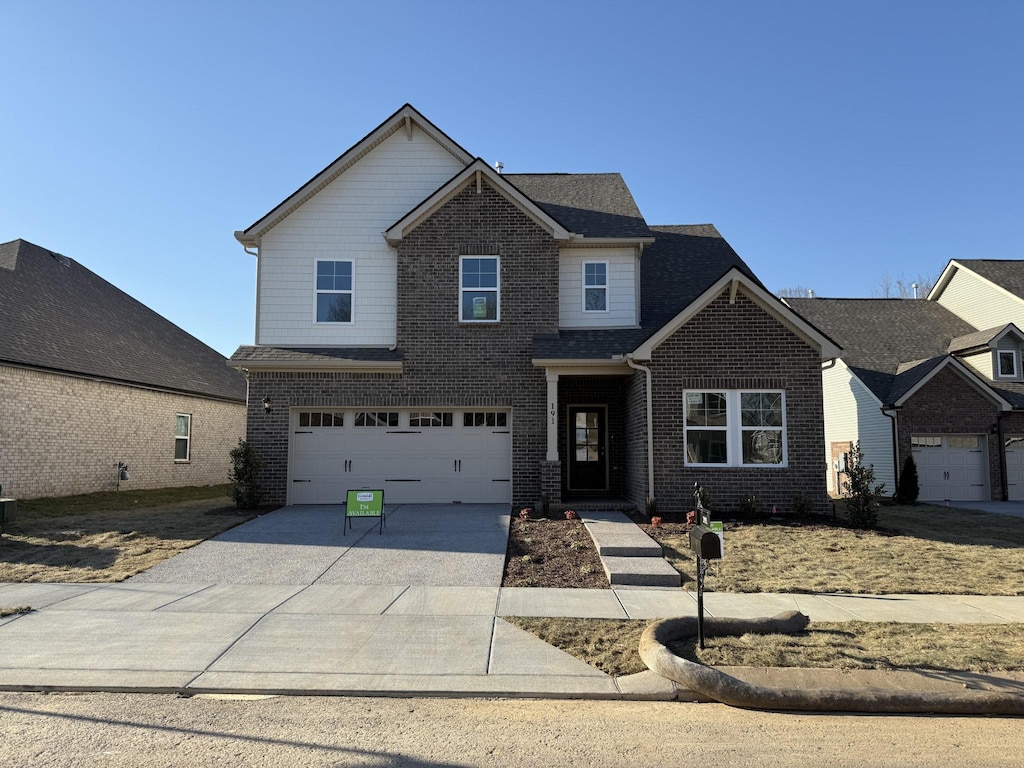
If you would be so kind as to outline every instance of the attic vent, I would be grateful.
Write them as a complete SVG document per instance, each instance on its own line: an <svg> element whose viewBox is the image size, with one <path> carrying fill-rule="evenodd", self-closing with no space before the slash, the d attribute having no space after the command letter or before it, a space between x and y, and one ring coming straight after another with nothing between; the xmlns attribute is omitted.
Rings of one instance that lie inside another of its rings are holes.
<svg viewBox="0 0 1024 768"><path fill-rule="evenodd" d="M56 260L62 265L66 267L70 267L72 262L70 258L58 253L51 252L51 254L55 260Z"/></svg>

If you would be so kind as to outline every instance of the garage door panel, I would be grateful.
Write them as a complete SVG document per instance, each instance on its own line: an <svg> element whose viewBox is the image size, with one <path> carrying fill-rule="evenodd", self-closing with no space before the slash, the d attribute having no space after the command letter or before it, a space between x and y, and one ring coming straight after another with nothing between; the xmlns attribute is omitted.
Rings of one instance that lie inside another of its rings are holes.
<svg viewBox="0 0 1024 768"><path fill-rule="evenodd" d="M987 455L984 449L984 437L980 435L912 435L913 457L918 469L920 494L919 498L923 500L984 500L988 498L987 484L988 474Z"/></svg>
<svg viewBox="0 0 1024 768"><path fill-rule="evenodd" d="M465 428L461 412L455 411L445 425L410 428L409 411L399 411L399 424L396 429L392 419L388 427L356 426L355 411L347 410L346 426L315 429L292 429L289 487L291 503L341 503L347 490L359 488L384 488L386 503L449 502L454 501L504 503L511 502L511 430L495 429L485 423ZM510 417L505 412L499 417L504 427ZM474 412L471 422L479 423L479 412ZM498 421L492 412L486 420ZM362 424L370 419L360 418Z"/></svg>

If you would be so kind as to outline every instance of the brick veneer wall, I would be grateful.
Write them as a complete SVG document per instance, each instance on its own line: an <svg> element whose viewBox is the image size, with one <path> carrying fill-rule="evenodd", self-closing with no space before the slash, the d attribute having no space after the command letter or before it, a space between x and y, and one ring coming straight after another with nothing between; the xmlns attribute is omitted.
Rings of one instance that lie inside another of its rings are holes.
<svg viewBox="0 0 1024 768"><path fill-rule="evenodd" d="M915 434L952 434L963 433L986 435L990 498L998 500L1002 498L1000 455L1002 448L996 435L989 432L996 427L998 410L995 404L964 379L962 375L947 367L938 373L915 393L899 411L899 446L898 471L902 472L903 463L912 450L911 437ZM1011 422L1004 425L1004 433L1015 432L1014 424L1024 427L1024 418L1014 414ZM887 494L893 494L896 489L887 489Z"/></svg>
<svg viewBox="0 0 1024 768"><path fill-rule="evenodd" d="M535 504L541 495L541 463L546 458L546 373L532 365L532 336L558 331L558 248L552 237L486 183L479 194L474 183L464 189L406 236L397 251L397 346L405 355L402 374L373 374L257 372L250 373L249 438L267 461L263 479L270 500L284 503L286 496L289 408L299 406L393 406L500 407L512 409L512 464L513 504ZM459 257L463 255L500 255L500 323L459 323ZM260 402L265 394L271 396L275 411L264 415Z"/></svg>
<svg viewBox="0 0 1024 768"><path fill-rule="evenodd" d="M116 464L122 460L129 465L130 479L120 484L123 490L227 483L230 450L245 433L245 406L32 370L0 365L0 392L4 400L0 409L0 480L4 495L25 498L108 491L116 489ZM176 413L192 414L191 460L187 463L174 462L174 433Z"/></svg>
<svg viewBox="0 0 1024 768"><path fill-rule="evenodd" d="M676 513L692 509L692 486L697 480L710 492L712 509L726 518L736 513L741 497L754 493L765 508L790 509L795 495L807 495L816 510L825 511L827 502L822 446L824 442L820 357L816 351L740 291L731 305L726 290L654 351L649 366L653 373L653 390L655 473L655 495L661 512ZM685 464L683 390L685 389L780 389L785 391L788 466L784 468L690 468Z"/></svg>
<svg viewBox="0 0 1024 768"><path fill-rule="evenodd" d="M648 490L646 386L646 375L642 372L638 372L624 381L625 399L626 462L626 472L623 491L625 498L632 502L637 508L644 511L647 497L651 495Z"/></svg>

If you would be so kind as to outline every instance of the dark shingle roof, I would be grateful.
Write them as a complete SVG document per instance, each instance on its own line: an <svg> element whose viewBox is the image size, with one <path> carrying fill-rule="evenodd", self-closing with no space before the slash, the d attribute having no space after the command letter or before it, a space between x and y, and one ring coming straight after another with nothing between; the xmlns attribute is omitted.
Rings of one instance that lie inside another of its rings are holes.
<svg viewBox="0 0 1024 768"><path fill-rule="evenodd" d="M503 174L504 178L570 231L589 237L627 238L648 237L652 235L621 175L617 173L600 174Z"/></svg>
<svg viewBox="0 0 1024 768"><path fill-rule="evenodd" d="M0 361L241 402L247 397L244 377L227 367L225 358L209 347L76 262L20 239L0 245Z"/></svg>
<svg viewBox="0 0 1024 768"><path fill-rule="evenodd" d="M1024 261L1020 260L956 259L958 263L964 266L1019 297L1024 299Z"/></svg>
<svg viewBox="0 0 1024 768"><path fill-rule="evenodd" d="M715 282L735 266L758 285L763 285L712 224L650 227L656 242L645 250L641 258L641 327L636 329L586 330L564 330L554 335L534 337L534 357L541 359L605 359L631 352L687 307Z"/></svg>
<svg viewBox="0 0 1024 768"><path fill-rule="evenodd" d="M378 347L364 348L339 347L321 348L293 348L245 345L239 347L229 361L244 367L248 364L271 363L283 362L293 364L328 364L343 361L376 362L401 362L405 357L401 351Z"/></svg>
<svg viewBox="0 0 1024 768"><path fill-rule="evenodd" d="M880 400L886 403L894 401L894 392L908 390L903 385L912 378L911 372L916 371L922 375L920 366L900 368L902 364L918 361L940 360L945 357L952 339L973 334L976 329L935 301L904 299L818 299L788 298L787 302L803 317L838 343L843 349L843 359ZM895 382L897 372L901 377L901 382Z"/></svg>

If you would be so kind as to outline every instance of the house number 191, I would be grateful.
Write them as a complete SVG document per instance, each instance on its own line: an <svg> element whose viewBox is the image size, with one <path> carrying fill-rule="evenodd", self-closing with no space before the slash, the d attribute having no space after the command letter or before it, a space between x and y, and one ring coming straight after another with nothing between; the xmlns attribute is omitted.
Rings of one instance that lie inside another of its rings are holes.
<svg viewBox="0 0 1024 768"><path fill-rule="evenodd" d="M550 424L552 425L556 424L556 408L553 402L550 405Z"/></svg>

